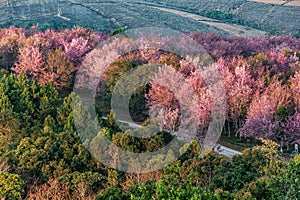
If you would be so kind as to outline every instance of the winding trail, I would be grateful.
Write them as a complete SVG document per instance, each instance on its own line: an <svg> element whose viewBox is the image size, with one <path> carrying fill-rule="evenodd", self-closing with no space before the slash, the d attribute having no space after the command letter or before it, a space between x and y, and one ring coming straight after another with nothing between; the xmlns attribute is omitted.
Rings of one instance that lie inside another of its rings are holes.
<svg viewBox="0 0 300 200"><path fill-rule="evenodd" d="M240 152L235 150L227 147L220 144L216 144L213 149L213 151L221 155L223 155L227 157L231 158L236 155L240 155L242 153ZM120 122L128 125L128 127L133 128L141 128L142 126L138 124L130 122L129 122L122 120L117 120ZM107 119L106 117L102 117L102 119Z"/></svg>

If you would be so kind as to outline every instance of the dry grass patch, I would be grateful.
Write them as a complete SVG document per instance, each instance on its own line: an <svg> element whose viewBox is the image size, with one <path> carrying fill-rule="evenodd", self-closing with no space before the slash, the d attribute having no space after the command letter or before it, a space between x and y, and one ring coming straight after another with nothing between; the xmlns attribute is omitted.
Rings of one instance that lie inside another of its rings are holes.
<svg viewBox="0 0 300 200"><path fill-rule="evenodd" d="M279 0L247 0L249 1L258 2L270 4L282 5L289 6L300 6L300 0L285 1Z"/></svg>
<svg viewBox="0 0 300 200"><path fill-rule="evenodd" d="M295 1L291 1L285 4L285 5L290 6L300 6L300 0L293 0Z"/></svg>

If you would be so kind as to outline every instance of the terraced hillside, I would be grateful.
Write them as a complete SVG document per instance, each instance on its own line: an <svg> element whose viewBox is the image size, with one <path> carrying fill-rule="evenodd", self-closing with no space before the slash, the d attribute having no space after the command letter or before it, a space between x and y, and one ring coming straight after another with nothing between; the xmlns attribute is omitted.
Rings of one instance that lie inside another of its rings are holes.
<svg viewBox="0 0 300 200"><path fill-rule="evenodd" d="M0 11L1 17L0 22L2 26L8 26L12 24L19 26L29 26L38 23L41 29L51 28L64 28L78 24L78 25L106 32L119 28L133 28L149 26L170 27L185 32L195 31L206 32L214 32L220 34L249 35L249 36L266 34L263 32L254 29L262 29L266 28L284 33L300 34L300 7L288 6L274 5L243 0L203 0L199 1L189 0L180 0L176 1L170 0L125 0L121 1L107 0L12 0L0 0ZM205 20L202 16L206 16Z"/></svg>

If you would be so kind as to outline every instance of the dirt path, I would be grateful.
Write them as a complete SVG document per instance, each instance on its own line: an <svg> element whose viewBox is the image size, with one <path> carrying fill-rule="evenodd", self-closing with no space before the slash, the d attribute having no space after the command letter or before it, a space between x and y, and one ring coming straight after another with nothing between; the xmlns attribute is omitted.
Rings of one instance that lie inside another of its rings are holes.
<svg viewBox="0 0 300 200"><path fill-rule="evenodd" d="M264 3L271 4L281 5L290 6L300 6L300 0L292 0L288 1L280 0L249 0L247 1L252 1Z"/></svg>
<svg viewBox="0 0 300 200"><path fill-rule="evenodd" d="M300 6L300 0L292 0L294 1L289 1L284 4L286 6Z"/></svg>
<svg viewBox="0 0 300 200"><path fill-rule="evenodd" d="M198 21L204 24L210 25L227 32L231 35L240 36L250 36L248 37L262 36L266 35L266 32L251 28L233 24L227 24L220 21L205 17L183 11L175 10L176 9L165 8L154 6L150 6L153 8L159 9L159 10L172 13L175 14Z"/></svg>

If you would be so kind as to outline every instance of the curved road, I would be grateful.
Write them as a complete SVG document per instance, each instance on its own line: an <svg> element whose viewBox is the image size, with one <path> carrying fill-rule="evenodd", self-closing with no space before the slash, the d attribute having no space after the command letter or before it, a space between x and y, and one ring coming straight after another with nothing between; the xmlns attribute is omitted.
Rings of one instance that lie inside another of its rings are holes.
<svg viewBox="0 0 300 200"><path fill-rule="evenodd" d="M235 150L227 147L220 144L216 144L214 148L213 147L214 152L219 153L217 154L223 155L227 157L232 158L233 156L241 154L241 152ZM135 123L129 122L122 120L118 120L119 122L127 124L130 128L141 128L142 126L140 125ZM102 119L107 119L106 117L102 117Z"/></svg>

